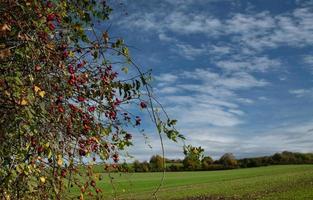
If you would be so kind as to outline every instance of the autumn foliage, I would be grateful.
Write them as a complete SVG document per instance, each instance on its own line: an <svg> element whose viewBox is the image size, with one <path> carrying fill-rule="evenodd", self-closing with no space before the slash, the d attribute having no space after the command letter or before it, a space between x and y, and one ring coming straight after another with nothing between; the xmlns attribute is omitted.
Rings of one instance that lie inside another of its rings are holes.
<svg viewBox="0 0 313 200"><path fill-rule="evenodd" d="M87 196L96 196L101 199L101 190L97 185L97 179L92 170L92 164L99 161L117 163L120 158L119 153L126 147L132 144L133 134L129 132L129 128L140 126L142 121L138 111L148 111L159 133L164 133L172 140L183 137L174 128L176 121L168 119L165 113L156 112L160 107L154 99L149 86L150 75L141 71L139 67L133 63L129 55L128 49L123 40L119 38L111 39L108 31L104 30L100 31L94 28L94 24L101 23L105 25L109 19L111 9L105 1L84 0L60 1L20 0L22 1L1 1L0 6L1 13L0 24L0 90L1 100L0 115L0 199L66 199L69 187L77 187L81 190L79 198L83 200ZM86 165L85 170L80 170L82 165Z"/></svg>

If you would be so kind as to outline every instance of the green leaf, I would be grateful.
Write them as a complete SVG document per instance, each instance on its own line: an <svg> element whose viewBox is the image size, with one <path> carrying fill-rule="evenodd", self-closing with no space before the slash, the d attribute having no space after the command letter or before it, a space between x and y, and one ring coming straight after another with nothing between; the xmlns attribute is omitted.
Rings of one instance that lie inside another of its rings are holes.
<svg viewBox="0 0 313 200"><path fill-rule="evenodd" d="M128 72L128 67L123 67L122 70L126 75Z"/></svg>
<svg viewBox="0 0 313 200"><path fill-rule="evenodd" d="M157 125L157 129L160 134L162 131L162 122L159 122Z"/></svg>

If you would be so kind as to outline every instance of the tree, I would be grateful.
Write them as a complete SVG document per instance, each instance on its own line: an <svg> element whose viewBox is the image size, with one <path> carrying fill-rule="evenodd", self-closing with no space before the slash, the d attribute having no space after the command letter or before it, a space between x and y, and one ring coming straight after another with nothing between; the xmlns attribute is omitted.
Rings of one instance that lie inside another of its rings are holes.
<svg viewBox="0 0 313 200"><path fill-rule="evenodd" d="M189 145L185 147L184 150L185 157L183 161L183 165L186 171L187 170L197 170L201 169L201 161L203 157L203 155L204 149L203 149L200 147L194 147L190 145Z"/></svg>
<svg viewBox="0 0 313 200"><path fill-rule="evenodd" d="M153 155L150 159L149 164L150 162L151 170L154 171L162 171L164 167L163 163L164 163L163 157L162 157L158 155Z"/></svg>
<svg viewBox="0 0 313 200"><path fill-rule="evenodd" d="M226 153L219 159L219 163L223 165L224 165L225 168L233 168L237 167L237 161L235 157L232 153Z"/></svg>
<svg viewBox="0 0 313 200"><path fill-rule="evenodd" d="M176 120L171 120L165 115L157 111L158 103L152 99L151 89L149 85L150 73L141 71L139 67L131 60L128 49L121 38L113 39L107 31L100 32L95 29L96 25L100 23L104 26L108 24L109 16L112 10L104 0L96 1L89 0L83 1L74 0L70 1L57 0L53 1L19 1L0 1L1 16L0 23L0 93L1 113L0 126L0 198L10 199L66 199L66 190L75 185L81 189L80 199L87 195L100 195L102 191L98 188L93 175L92 164L99 161L117 163L119 159L119 153L128 146L132 145L132 135L127 128L140 126L141 118L136 113L148 110L157 128L159 134L164 133L173 141L184 137L175 130ZM83 165L86 171L80 171Z"/></svg>
<svg viewBox="0 0 313 200"><path fill-rule="evenodd" d="M213 163L213 159L209 156L204 157L201 161L202 167L202 169L206 170L210 168L210 167Z"/></svg>
<svg viewBox="0 0 313 200"><path fill-rule="evenodd" d="M137 160L136 159L133 163L133 170L136 172L140 172L141 170L140 162Z"/></svg>

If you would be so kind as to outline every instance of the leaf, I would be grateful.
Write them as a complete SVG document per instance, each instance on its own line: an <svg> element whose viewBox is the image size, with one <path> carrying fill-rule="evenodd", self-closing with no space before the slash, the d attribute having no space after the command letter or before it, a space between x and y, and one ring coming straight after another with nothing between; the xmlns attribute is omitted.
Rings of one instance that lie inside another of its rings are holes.
<svg viewBox="0 0 313 200"><path fill-rule="evenodd" d="M37 93L42 90L41 89L41 88L35 85L34 87L34 91Z"/></svg>
<svg viewBox="0 0 313 200"><path fill-rule="evenodd" d="M127 57L129 56L129 51L127 47L123 47L122 49L122 53Z"/></svg>
<svg viewBox="0 0 313 200"><path fill-rule="evenodd" d="M23 83L20 78L19 79L20 74L16 74L18 75L14 77L14 81L15 80L17 84L22 85L23 85Z"/></svg>
<svg viewBox="0 0 313 200"><path fill-rule="evenodd" d="M10 96L10 94L6 89L4 93L6 94L4 95Z"/></svg>
<svg viewBox="0 0 313 200"><path fill-rule="evenodd" d="M11 27L9 25L5 24L1 24L0 27L0 31L3 32L7 31L11 31Z"/></svg>
<svg viewBox="0 0 313 200"><path fill-rule="evenodd" d="M46 47L51 50L55 50L55 44L51 42L49 43L48 44L47 42Z"/></svg>
<svg viewBox="0 0 313 200"><path fill-rule="evenodd" d="M62 166L63 162L62 155L59 154L57 157L57 164L60 166Z"/></svg>
<svg viewBox="0 0 313 200"><path fill-rule="evenodd" d="M73 51L69 51L69 57L72 57L72 59L75 55Z"/></svg>
<svg viewBox="0 0 313 200"><path fill-rule="evenodd" d="M28 105L28 101L25 99L23 99L18 103L23 106Z"/></svg>
<svg viewBox="0 0 313 200"><path fill-rule="evenodd" d="M123 67L122 70L126 75L128 72L128 67Z"/></svg>
<svg viewBox="0 0 313 200"><path fill-rule="evenodd" d="M29 119L32 119L34 117L32 113L29 109L26 109L27 114Z"/></svg>
<svg viewBox="0 0 313 200"><path fill-rule="evenodd" d="M40 181L43 183L47 182L46 181L45 177L41 176L43 177L40 177Z"/></svg>
<svg viewBox="0 0 313 200"><path fill-rule="evenodd" d="M48 149L48 156L47 156L49 160L51 158L52 154L52 153L51 149Z"/></svg>
<svg viewBox="0 0 313 200"><path fill-rule="evenodd" d="M39 95L40 96L43 98L45 95L45 91L41 91L38 93Z"/></svg>
<svg viewBox="0 0 313 200"><path fill-rule="evenodd" d="M162 131L162 122L159 122L157 125L157 129L160 134Z"/></svg>

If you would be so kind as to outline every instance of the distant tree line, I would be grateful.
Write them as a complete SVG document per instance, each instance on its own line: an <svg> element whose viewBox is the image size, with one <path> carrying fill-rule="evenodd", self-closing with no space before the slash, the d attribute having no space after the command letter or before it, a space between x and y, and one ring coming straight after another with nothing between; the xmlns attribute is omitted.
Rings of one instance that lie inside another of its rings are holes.
<svg viewBox="0 0 313 200"><path fill-rule="evenodd" d="M259 157L251 158L246 158L238 160L239 168L255 167L273 165L278 164L282 165L283 164L313 164L313 153L302 153L294 152L284 151L281 153L275 153L274 155L270 156Z"/></svg>
<svg viewBox="0 0 313 200"><path fill-rule="evenodd" d="M226 153L217 160L213 160L210 156L204 156L203 154L204 150L200 147L192 147L190 146L186 148L185 155L184 159L169 159L165 158L165 171L199 171L220 170L240 168L245 168L265 166L272 165L295 164L313 164L313 153L297 153L285 151L281 153L276 153L271 156L267 156L250 158L236 159L232 153ZM147 161L141 162L137 160L132 163L124 163L118 166L124 170L121 171L134 172L158 172L163 171L163 157L158 155L154 155Z"/></svg>

